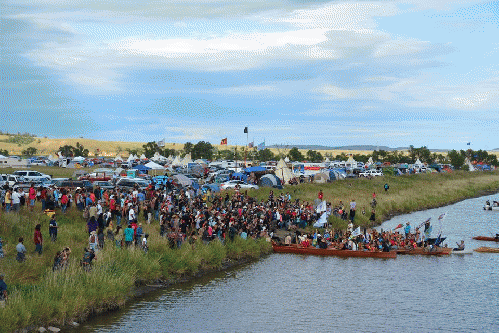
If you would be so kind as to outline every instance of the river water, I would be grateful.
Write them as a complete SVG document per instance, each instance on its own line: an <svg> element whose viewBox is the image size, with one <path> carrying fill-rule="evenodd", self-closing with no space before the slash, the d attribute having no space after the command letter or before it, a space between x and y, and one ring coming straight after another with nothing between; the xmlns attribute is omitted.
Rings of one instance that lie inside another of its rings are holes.
<svg viewBox="0 0 499 333"><path fill-rule="evenodd" d="M75 332L282 332L290 331L351 332L499 332L499 254L476 253L438 257L400 256L394 259L316 257L287 254L273 254L252 264L202 278L192 282L157 291L117 312L96 318L82 325ZM450 206L396 217L380 226L387 230L410 221L413 227L432 217L434 234L441 229L450 247L464 239L468 250L483 246L498 246L494 243L474 241L470 238L475 235L489 236L492 230L499 232L499 212L487 212L482 209L484 201L498 195L467 200ZM443 213L447 213L441 225L436 219Z"/></svg>

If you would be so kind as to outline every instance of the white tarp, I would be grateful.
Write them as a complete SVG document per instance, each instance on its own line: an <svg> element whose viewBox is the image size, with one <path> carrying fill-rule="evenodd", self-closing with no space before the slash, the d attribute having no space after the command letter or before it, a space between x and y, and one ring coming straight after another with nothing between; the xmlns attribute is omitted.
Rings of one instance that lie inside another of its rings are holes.
<svg viewBox="0 0 499 333"><path fill-rule="evenodd" d="M164 167L156 163L151 161L152 162L150 162L144 165L147 167L153 170L164 170Z"/></svg>

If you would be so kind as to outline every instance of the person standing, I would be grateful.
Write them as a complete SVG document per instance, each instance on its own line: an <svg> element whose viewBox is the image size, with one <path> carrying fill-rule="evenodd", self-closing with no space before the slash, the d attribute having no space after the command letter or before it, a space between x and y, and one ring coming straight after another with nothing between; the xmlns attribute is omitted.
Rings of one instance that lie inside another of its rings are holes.
<svg viewBox="0 0 499 333"><path fill-rule="evenodd" d="M15 212L19 211L19 209L21 197L20 189L17 189L12 192L12 197L11 195L12 201L12 210Z"/></svg>
<svg viewBox="0 0 499 333"><path fill-rule="evenodd" d="M57 239L58 226L55 218L55 214L53 214L49 222L49 234L52 242L55 242Z"/></svg>
<svg viewBox="0 0 499 333"><path fill-rule="evenodd" d="M389 188L389 187L388 183L385 183L384 188L385 192L387 192Z"/></svg>
<svg viewBox="0 0 499 333"><path fill-rule="evenodd" d="M134 239L134 228L133 230L130 224L129 224L127 228L124 231L124 238L126 246L126 247L130 247L131 246Z"/></svg>
<svg viewBox="0 0 499 333"><path fill-rule="evenodd" d="M356 209L356 203L355 199L352 199L351 203L350 201L350 219L353 223L355 217Z"/></svg>
<svg viewBox="0 0 499 333"><path fill-rule="evenodd" d="M4 280L5 276L3 273L0 273L0 308L5 308L5 304L8 298L7 289L7 285Z"/></svg>
<svg viewBox="0 0 499 333"><path fill-rule="evenodd" d="M63 190L62 193L61 200L60 198L61 204L61 209L62 213L66 213L67 208L69 201L69 199L67 195L66 190Z"/></svg>
<svg viewBox="0 0 499 333"><path fill-rule="evenodd" d="M42 206L42 211L45 211L46 207L47 195L47 189L45 187L41 187L40 194L40 198Z"/></svg>
<svg viewBox="0 0 499 333"><path fill-rule="evenodd" d="M41 228L41 224L37 224L35 228L34 236L35 252L39 252L38 253L40 256L42 254L43 236L42 238Z"/></svg>
<svg viewBox="0 0 499 333"><path fill-rule="evenodd" d="M36 198L36 191L32 182L31 184L28 193L29 203L29 207L30 211L34 211L33 210L35 204Z"/></svg>
<svg viewBox="0 0 499 333"><path fill-rule="evenodd" d="M321 189L318 194L318 199L322 201L323 199L323 193Z"/></svg>
<svg viewBox="0 0 499 333"><path fill-rule="evenodd" d="M8 188L6 192L4 200L5 202L5 211L8 212L10 211L12 202L12 192L10 188Z"/></svg>
<svg viewBox="0 0 499 333"><path fill-rule="evenodd" d="M17 255L16 260L21 263L25 261L25 254L27 251L23 243L24 240L21 236L18 240L19 242L16 246Z"/></svg>

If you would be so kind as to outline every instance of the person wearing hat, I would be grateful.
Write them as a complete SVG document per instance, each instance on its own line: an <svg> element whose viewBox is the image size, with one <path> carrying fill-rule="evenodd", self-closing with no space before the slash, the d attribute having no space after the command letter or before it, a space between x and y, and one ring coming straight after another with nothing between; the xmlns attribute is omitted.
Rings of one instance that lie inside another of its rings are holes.
<svg viewBox="0 0 499 333"><path fill-rule="evenodd" d="M5 304L8 298L7 289L7 285L4 280L5 276L3 273L0 273L0 308L4 308L5 306Z"/></svg>
<svg viewBox="0 0 499 333"><path fill-rule="evenodd" d="M91 231L89 238L89 249L93 250L96 254L98 245L98 239L96 231L94 230L95 231Z"/></svg>

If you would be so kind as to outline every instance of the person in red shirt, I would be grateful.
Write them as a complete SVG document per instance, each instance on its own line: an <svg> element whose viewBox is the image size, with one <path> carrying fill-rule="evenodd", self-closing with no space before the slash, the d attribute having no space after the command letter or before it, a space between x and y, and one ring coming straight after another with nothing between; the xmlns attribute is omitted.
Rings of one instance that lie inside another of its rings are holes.
<svg viewBox="0 0 499 333"><path fill-rule="evenodd" d="M67 195L65 189L61 197L61 209L62 213L66 213L67 206L69 201L69 199Z"/></svg>
<svg viewBox="0 0 499 333"><path fill-rule="evenodd" d="M40 198L42 205L42 210L43 212L46 208L47 191L47 190L44 186L41 190L40 197Z"/></svg>
<svg viewBox="0 0 499 333"><path fill-rule="evenodd" d="M323 198L323 193L321 189L318 194L318 197L322 202Z"/></svg>
<svg viewBox="0 0 499 333"><path fill-rule="evenodd" d="M29 199L30 212L31 210L32 212L35 204L36 196L36 191L32 182L31 185L29 189L29 195L28 193Z"/></svg>
<svg viewBox="0 0 499 333"><path fill-rule="evenodd" d="M42 249L43 239L41 231L41 224L37 224L35 228L34 236L35 252L38 252L40 256L42 253Z"/></svg>

